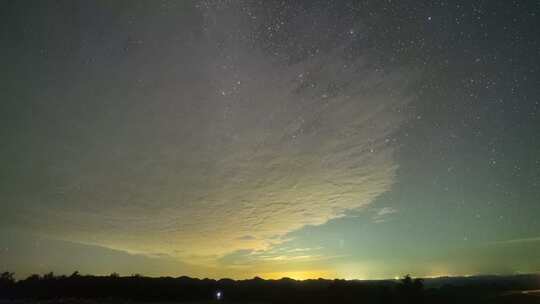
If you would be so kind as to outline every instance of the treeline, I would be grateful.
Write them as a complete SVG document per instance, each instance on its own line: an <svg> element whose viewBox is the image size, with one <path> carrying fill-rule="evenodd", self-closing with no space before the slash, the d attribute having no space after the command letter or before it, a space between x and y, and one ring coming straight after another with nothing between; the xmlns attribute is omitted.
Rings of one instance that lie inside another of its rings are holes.
<svg viewBox="0 0 540 304"><path fill-rule="evenodd" d="M15 280L13 273L5 272L0 275L0 298L7 299L44 300L67 299L122 300L141 301L174 301L178 302L193 301L218 301L218 291L222 302L267 303L434 303L507 303L501 301L516 297L498 297L505 292L524 287L523 283L516 284L512 279L501 285L492 280L457 286L445 285L439 288L425 289L423 280L408 276L396 281L378 281L318 280L297 281L292 279L268 280L257 278L246 280L223 279L219 280L190 278L185 276L176 278L168 277L152 278L139 275L123 276L114 273L108 276L79 275L78 271L69 276L62 275L58 276L51 273L43 275L33 275L21 280ZM534 281L533 279L520 281L527 282Z"/></svg>
<svg viewBox="0 0 540 304"><path fill-rule="evenodd" d="M25 279L16 281L12 273L7 272L1 275L0 284L0 293L4 298L17 299L36 299L40 300L74 298L97 299L117 299L139 301L206 301L217 300L217 293L220 292L221 300L227 302L312 303L358 303L359 299L366 303L390 303L394 297L404 303L404 298L409 298L416 303L420 303L423 292L422 280L414 280L407 276L399 284L392 281L383 281L375 283L355 281L337 280L312 280L298 281L286 278L278 280L265 280L258 278L247 280L239 280L223 279L219 280L182 277L175 278L169 277L152 278L139 275L121 276L114 274L103 276L81 275L77 272L69 276L57 276L52 273L41 275L32 275Z"/></svg>

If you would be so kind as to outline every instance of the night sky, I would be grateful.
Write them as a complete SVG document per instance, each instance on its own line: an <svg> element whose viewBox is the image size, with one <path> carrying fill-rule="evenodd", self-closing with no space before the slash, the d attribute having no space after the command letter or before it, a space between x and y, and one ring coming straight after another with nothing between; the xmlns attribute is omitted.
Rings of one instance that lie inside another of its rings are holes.
<svg viewBox="0 0 540 304"><path fill-rule="evenodd" d="M495 0L483 1L104 1L1 1L0 16L0 267L23 276L51 271L57 273L128 274L247 278L338 278L357 279L392 278L408 273L417 276L540 273L540 2Z"/></svg>

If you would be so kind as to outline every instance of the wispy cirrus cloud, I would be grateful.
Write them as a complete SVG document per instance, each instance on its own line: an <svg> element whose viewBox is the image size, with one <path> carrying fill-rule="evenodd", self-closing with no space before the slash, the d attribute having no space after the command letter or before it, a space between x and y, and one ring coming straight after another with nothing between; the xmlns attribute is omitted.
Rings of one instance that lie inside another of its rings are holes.
<svg viewBox="0 0 540 304"><path fill-rule="evenodd" d="M491 242L487 243L490 245L509 245L513 244L530 243L540 242L540 237L531 237L529 238L521 238L504 240Z"/></svg>
<svg viewBox="0 0 540 304"><path fill-rule="evenodd" d="M395 214L399 211L397 209L390 207L384 207L380 209L372 216L372 218L373 222L378 223L382 223L387 221L390 219L391 215Z"/></svg>
<svg viewBox="0 0 540 304"><path fill-rule="evenodd" d="M253 250L247 249L234 251L223 256L218 259L218 265L226 268L247 267L256 269L263 265L266 267L276 266L285 264L310 263L318 262L343 257L343 255L329 255L325 253L323 247L305 248L290 248L287 246L276 246L271 248L262 250Z"/></svg>

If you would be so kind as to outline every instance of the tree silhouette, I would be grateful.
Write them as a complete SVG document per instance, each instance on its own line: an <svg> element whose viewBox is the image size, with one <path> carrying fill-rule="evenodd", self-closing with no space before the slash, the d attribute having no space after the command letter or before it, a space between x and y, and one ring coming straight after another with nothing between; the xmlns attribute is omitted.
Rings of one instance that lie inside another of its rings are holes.
<svg viewBox="0 0 540 304"><path fill-rule="evenodd" d="M418 278L414 279L407 273L400 281L398 288L399 293L401 298L407 303L423 303L423 291L424 287L423 280Z"/></svg>
<svg viewBox="0 0 540 304"><path fill-rule="evenodd" d="M14 275L14 273L5 271L7 272L0 273L0 282L2 282L2 284L13 283L15 282Z"/></svg>
<svg viewBox="0 0 540 304"><path fill-rule="evenodd" d="M135 302L172 302L205 303L216 299L217 291L221 292L221 298L228 303L308 303L312 304L327 303L345 304L360 303L372 304L383 303L387 304L398 303L439 303L443 304L458 303L539 303L533 301L538 297L512 293L518 290L537 290L540 276L535 275L495 278L491 277L463 278L449 278L447 283L438 287L425 290L423 279L415 279L408 275L397 281L392 280L382 281L327 280L323 279L299 281L293 279L267 280L257 277L247 280L239 280L223 279L219 280L190 278L185 276L152 278L140 275L122 276L115 274L104 276L82 275L76 272L68 276L55 274L51 272L42 276L35 274L17 281L12 272L2 272L0 276L0 303L9 303L13 299L44 300L67 299L111 299L124 303L123 300ZM441 279L432 279L436 282ZM461 284L451 285L457 282Z"/></svg>

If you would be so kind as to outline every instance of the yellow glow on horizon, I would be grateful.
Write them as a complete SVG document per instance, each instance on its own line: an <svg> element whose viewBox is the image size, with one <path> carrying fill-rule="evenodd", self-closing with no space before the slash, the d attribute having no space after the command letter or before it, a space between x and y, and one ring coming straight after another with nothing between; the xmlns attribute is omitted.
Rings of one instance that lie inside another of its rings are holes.
<svg viewBox="0 0 540 304"><path fill-rule="evenodd" d="M314 270L312 271L295 271L275 272L265 273L262 277L266 279L274 279L289 278L297 280L317 279L320 278L334 278L335 274L328 271L320 270Z"/></svg>

